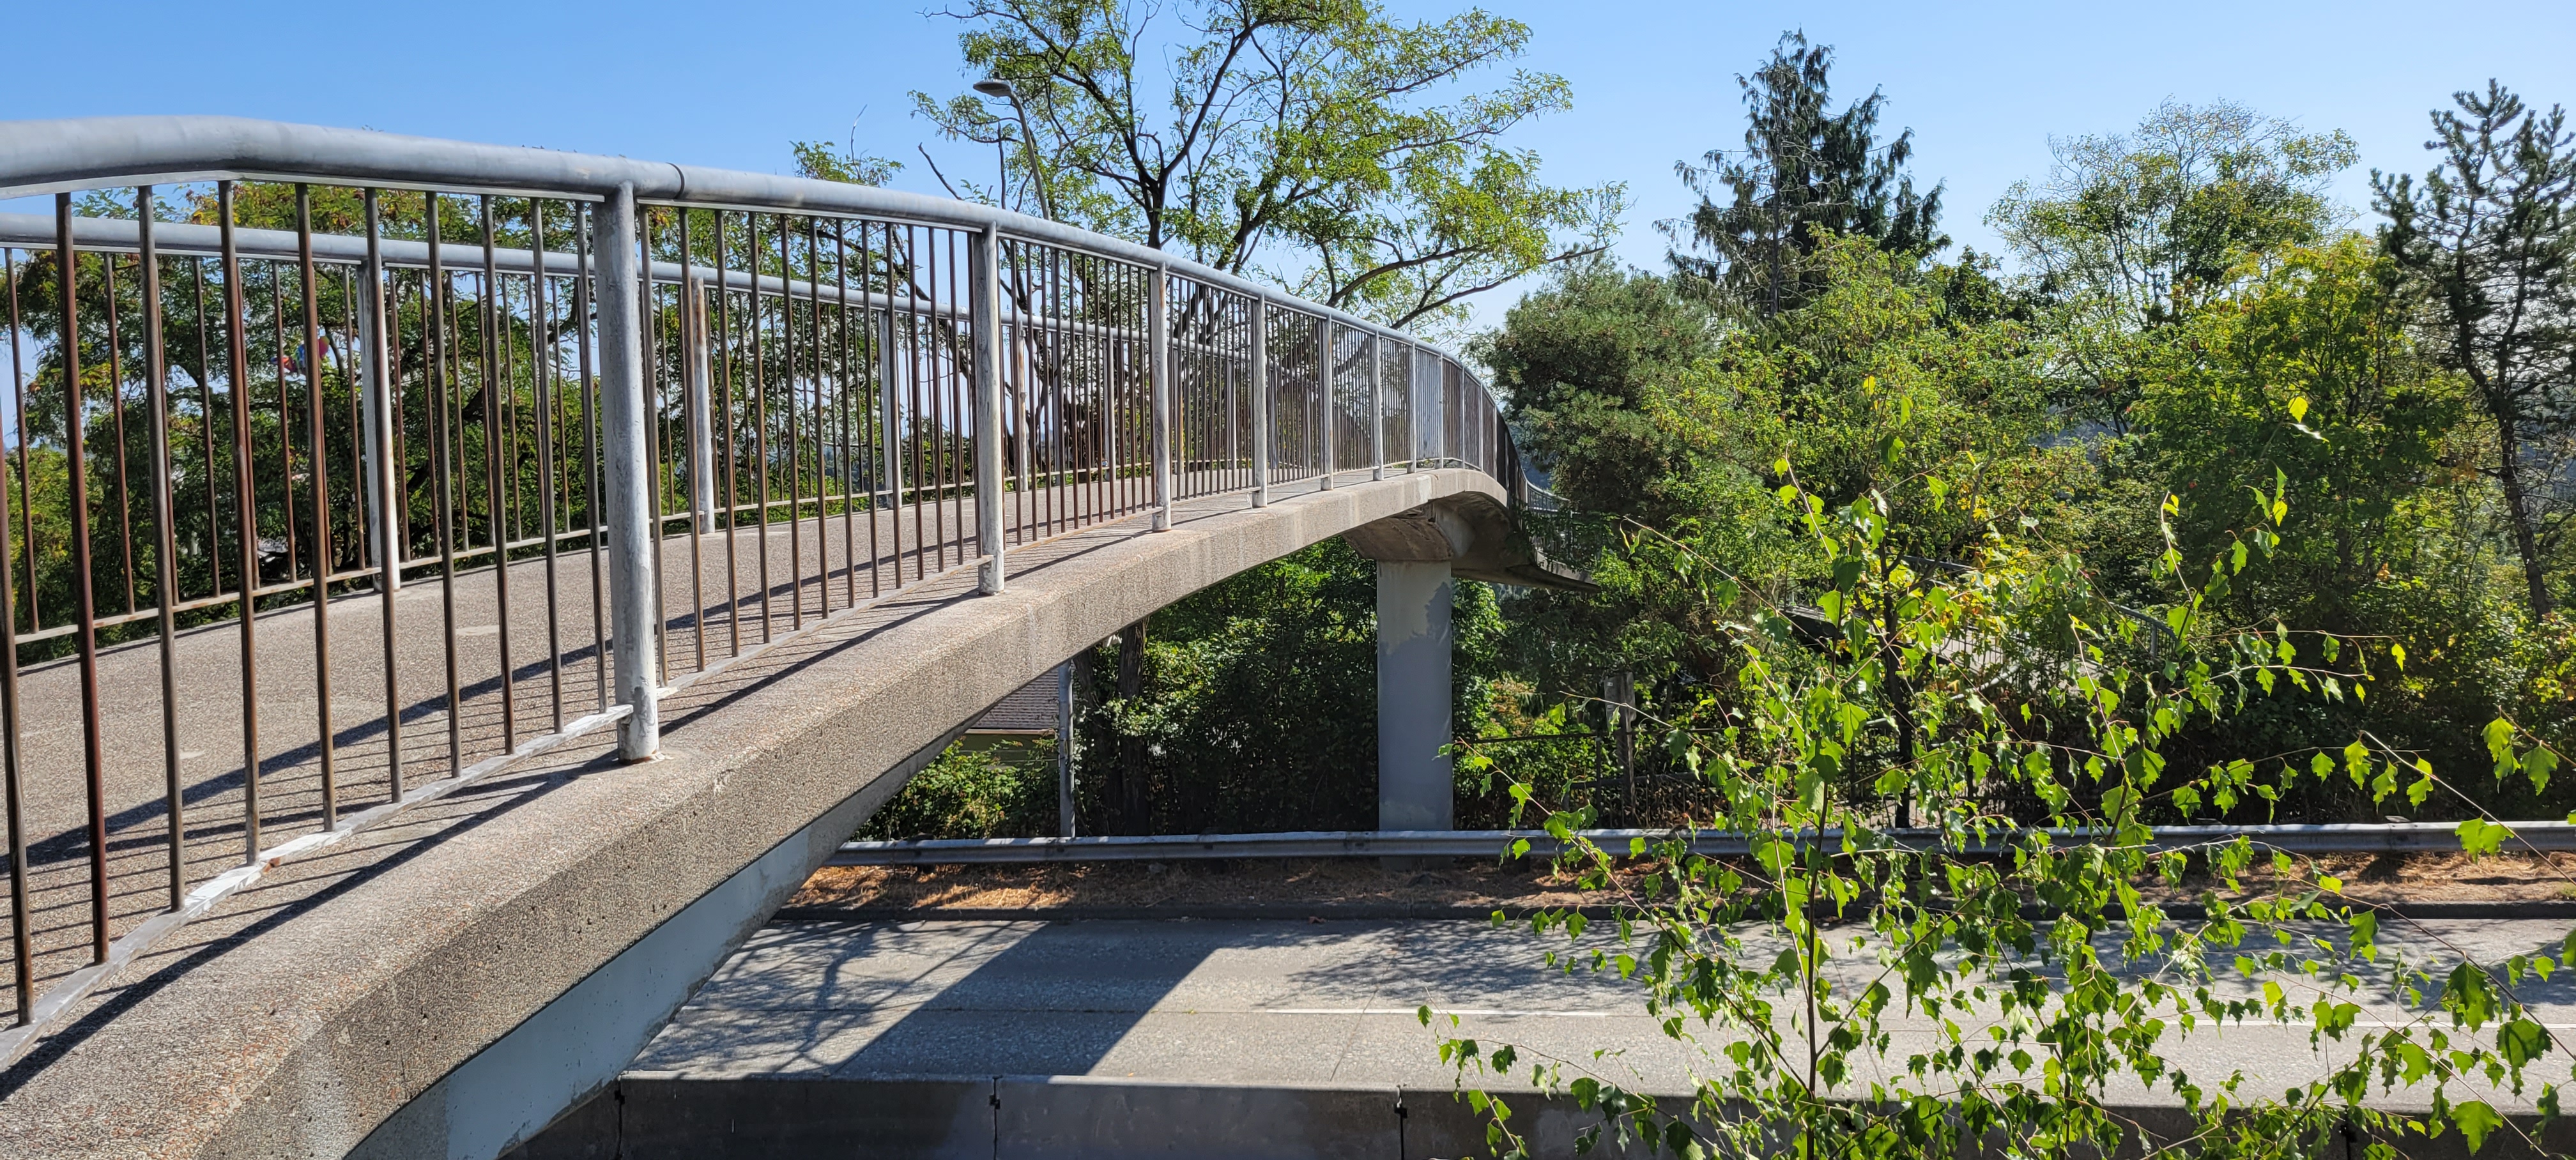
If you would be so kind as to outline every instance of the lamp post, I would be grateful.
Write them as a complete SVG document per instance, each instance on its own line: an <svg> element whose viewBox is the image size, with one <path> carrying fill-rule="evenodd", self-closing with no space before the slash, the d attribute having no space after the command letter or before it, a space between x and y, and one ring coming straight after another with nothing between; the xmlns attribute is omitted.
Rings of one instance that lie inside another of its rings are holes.
<svg viewBox="0 0 2576 1160"><path fill-rule="evenodd" d="M1029 167L1034 175L1039 192L1042 209L1049 220L1057 220L1050 192L1042 167L1038 161L1038 149L1027 116L1025 107L1013 82L999 77L990 77L974 83L973 89L982 95L1007 99L1013 108L1023 131L1023 136L1030 154Z"/></svg>

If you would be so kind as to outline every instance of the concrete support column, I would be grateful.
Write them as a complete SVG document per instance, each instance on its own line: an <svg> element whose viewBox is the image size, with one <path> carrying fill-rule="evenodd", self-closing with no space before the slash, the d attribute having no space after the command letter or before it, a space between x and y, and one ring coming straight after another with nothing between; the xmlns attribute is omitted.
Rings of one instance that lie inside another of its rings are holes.
<svg viewBox="0 0 2576 1160"><path fill-rule="evenodd" d="M1378 826L1384 830L1438 830L1454 828L1454 797L1451 759L1441 751L1451 740L1453 631L1451 623L1452 567L1449 561L1411 562L1378 561Z"/></svg>

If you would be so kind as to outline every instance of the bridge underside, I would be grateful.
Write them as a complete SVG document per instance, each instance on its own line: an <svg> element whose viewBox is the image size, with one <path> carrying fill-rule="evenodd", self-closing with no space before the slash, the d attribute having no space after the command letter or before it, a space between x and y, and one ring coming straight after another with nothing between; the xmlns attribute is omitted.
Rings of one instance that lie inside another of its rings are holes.
<svg viewBox="0 0 2576 1160"><path fill-rule="evenodd" d="M584 737L269 876L157 946L90 999L83 1015L0 1077L0 1151L15 1156L340 1156L361 1145L374 1155L491 1155L611 1078L697 981L924 759L985 705L1137 618L1216 581L1321 540L1432 505L1500 514L1500 489L1483 473L1449 468L1320 490L1296 484L1256 510L1239 493L1180 504L1172 532L1152 534L1141 516L1014 552L1009 592L978 597L970 568L846 612L818 630L693 685L664 705L666 755L642 766L614 764L607 730ZM509 1067L487 1068L476 1057L499 1042ZM542 1013L544 1034L510 1035Z"/></svg>

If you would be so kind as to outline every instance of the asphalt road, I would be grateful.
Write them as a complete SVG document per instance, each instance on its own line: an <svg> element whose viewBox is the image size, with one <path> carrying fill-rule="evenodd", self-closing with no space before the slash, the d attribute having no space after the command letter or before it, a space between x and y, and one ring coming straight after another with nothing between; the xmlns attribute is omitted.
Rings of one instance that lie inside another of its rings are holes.
<svg viewBox="0 0 2576 1160"><path fill-rule="evenodd" d="M1711 1074L1726 1035L1695 1024L1677 1041L1644 1008L1641 988L1609 975L1551 969L1544 952L1565 944L1469 921L1168 920L1061 922L795 922L770 925L727 962L629 1068L630 1077L665 1079L1089 1076L1210 1084L1449 1087L1458 1073L1437 1057L1439 1033L1566 1059L1644 1092L1688 1092L1694 1072ZM2350 1046L2312 1039L2307 1026L2249 1022L2202 1028L2173 1042L2168 1061L2204 1084L2241 1070L2254 1093L2270 1096L2319 1074ZM2382 933L2387 957L2435 954L2447 946L2491 958L2558 947L2566 926L2546 921L2441 921ZM2576 1045L2576 986L2565 973L2549 983L2526 982L2520 993L2566 1042ZM1938 1040L1937 1023L1918 1015L1891 1019L1895 1059ZM1848 949L1831 972L1846 994L1885 970L1866 949ZM2399 1001L2366 1002L2361 1029L2410 1018ZM2223 999L2259 995L2262 984L2229 968L2215 990ZM2133 1081L2110 1094L2119 1102L2171 1103ZM2415 1106L2430 1094L2398 1091L2387 1106ZM1445 1015L1426 1030L1415 1013L1426 1004ZM2565 1078L2568 1056L2538 1066ZM2313 983L2284 981L2298 997Z"/></svg>

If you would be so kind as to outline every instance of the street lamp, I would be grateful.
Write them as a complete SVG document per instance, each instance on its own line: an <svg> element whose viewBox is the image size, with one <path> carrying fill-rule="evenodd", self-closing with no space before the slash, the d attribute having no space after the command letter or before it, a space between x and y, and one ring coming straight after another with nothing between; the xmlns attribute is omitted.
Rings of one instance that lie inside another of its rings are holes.
<svg viewBox="0 0 2576 1160"><path fill-rule="evenodd" d="M1056 216L1046 178L1038 161L1038 148L1031 130L1024 105L1013 81L998 77L989 77L973 84L973 89L984 96L1004 98L1010 102L1020 123L1030 155L1030 169L1035 174L1042 207L1047 218L1055 221Z"/></svg>

